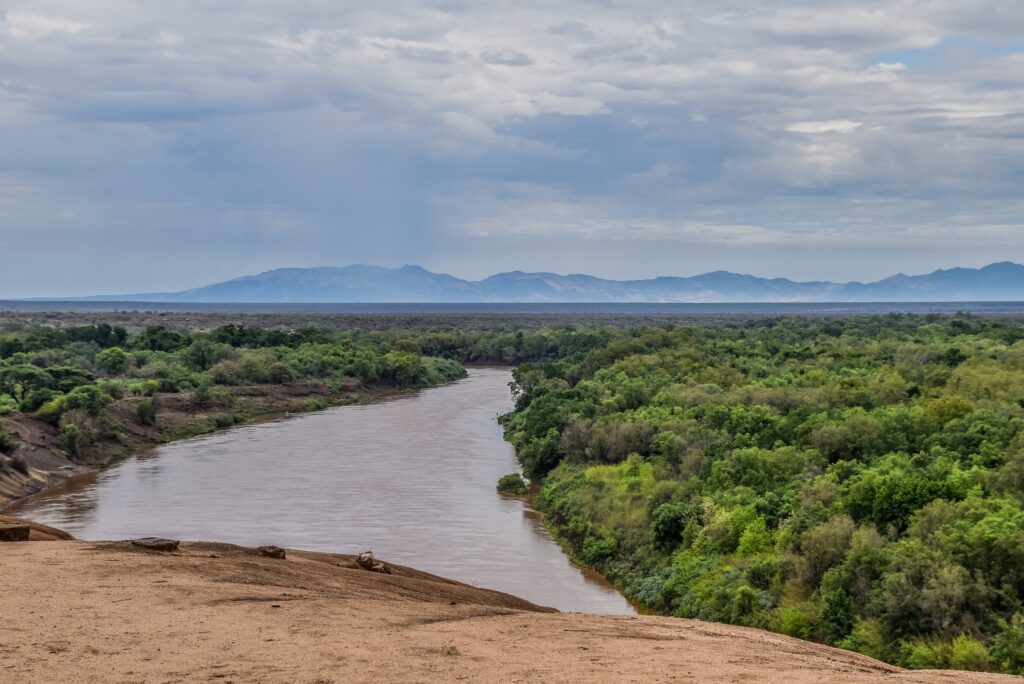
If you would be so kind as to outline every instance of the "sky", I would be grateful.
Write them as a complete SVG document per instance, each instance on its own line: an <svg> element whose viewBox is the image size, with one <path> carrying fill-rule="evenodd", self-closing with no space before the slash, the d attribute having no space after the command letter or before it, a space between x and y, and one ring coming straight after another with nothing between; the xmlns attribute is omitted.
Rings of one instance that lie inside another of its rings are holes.
<svg viewBox="0 0 1024 684"><path fill-rule="evenodd" d="M415 264L470 279L510 270L543 270L621 278L696 274L718 269L795 279L872 280L890 275L1024 259L1024 11L1018 0L630 1L449 0L360 3L343 0L3 0L0 4L0 298L176 290L284 266Z"/></svg>

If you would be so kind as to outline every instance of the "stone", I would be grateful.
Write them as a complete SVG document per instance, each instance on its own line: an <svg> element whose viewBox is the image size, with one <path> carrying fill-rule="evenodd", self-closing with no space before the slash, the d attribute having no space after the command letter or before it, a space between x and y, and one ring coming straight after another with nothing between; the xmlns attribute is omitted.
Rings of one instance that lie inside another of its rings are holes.
<svg viewBox="0 0 1024 684"><path fill-rule="evenodd" d="M392 574L392 571L385 563L377 561L374 557L372 551L367 551L360 554L356 560L356 564L361 568L365 570L387 574Z"/></svg>
<svg viewBox="0 0 1024 684"><path fill-rule="evenodd" d="M30 526L26 524L8 523L0 523L0 542L8 542L29 541L31 532Z"/></svg>
<svg viewBox="0 0 1024 684"><path fill-rule="evenodd" d="M272 545L271 545L257 547L257 551L263 556L278 559L286 559L286 553L285 549Z"/></svg>
<svg viewBox="0 0 1024 684"><path fill-rule="evenodd" d="M132 545L155 551L166 552L170 552L177 551L179 546L179 541L152 537L138 538L130 541Z"/></svg>

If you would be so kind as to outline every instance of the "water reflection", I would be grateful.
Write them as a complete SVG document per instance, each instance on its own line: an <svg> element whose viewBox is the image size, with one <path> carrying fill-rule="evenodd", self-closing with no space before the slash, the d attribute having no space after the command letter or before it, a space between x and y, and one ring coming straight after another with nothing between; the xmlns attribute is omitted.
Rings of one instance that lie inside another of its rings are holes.
<svg viewBox="0 0 1024 684"><path fill-rule="evenodd" d="M465 381L399 399L366 406L344 407L168 445L102 473L80 478L54 493L26 502L16 514L65 529L81 539L106 539L150 535L189 539L209 539L250 545L267 544L341 552L373 551L381 558L513 594L560 609L602 613L633 612L619 593L575 568L521 502L496 495L495 481L516 467L513 451L503 439L494 417L510 408L506 369L474 369Z"/></svg>

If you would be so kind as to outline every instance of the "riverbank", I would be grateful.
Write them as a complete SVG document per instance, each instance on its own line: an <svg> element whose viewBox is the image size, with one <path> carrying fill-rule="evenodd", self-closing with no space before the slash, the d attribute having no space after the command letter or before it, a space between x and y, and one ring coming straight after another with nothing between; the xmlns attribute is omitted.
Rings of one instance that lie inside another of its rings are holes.
<svg viewBox="0 0 1024 684"><path fill-rule="evenodd" d="M758 630L670 618L559 614L510 596L390 564L390 575L360 569L353 556L289 551L283 560L261 556L255 549L222 544L182 543L174 554L144 551L124 542L55 542L2 543L4 615L0 622L0 679L11 682L246 681L282 682L403 681L629 681L732 682L736 681L980 683L1020 681L1012 677L966 672L906 671L856 654Z"/></svg>
<svg viewBox="0 0 1024 684"><path fill-rule="evenodd" d="M78 436L71 445L57 426L36 414L15 413L0 417L0 423L17 446L7 459L0 455L0 512L33 495L47 492L73 478L102 469L163 444L211 433L239 425L265 422L335 406L367 403L405 394L411 390L385 386L366 386L354 382L333 390L322 383L296 383L224 387L213 399L200 400L188 393L158 393L152 397L125 397L110 404L99 417L82 412L76 418ZM151 425L140 424L137 418L138 405L150 400L157 408Z"/></svg>

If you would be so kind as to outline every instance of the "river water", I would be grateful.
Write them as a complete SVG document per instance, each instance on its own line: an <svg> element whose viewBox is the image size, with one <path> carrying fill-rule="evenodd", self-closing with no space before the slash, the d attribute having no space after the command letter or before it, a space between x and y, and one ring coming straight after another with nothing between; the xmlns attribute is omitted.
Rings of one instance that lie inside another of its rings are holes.
<svg viewBox="0 0 1024 684"><path fill-rule="evenodd" d="M10 512L92 540L156 536L349 553L372 550L378 558L518 596L562 610L598 613L632 613L632 608L614 589L571 564L536 516L518 500L501 497L494 491L497 478L517 469L513 449L504 441L495 417L511 408L508 369L473 368L466 379L453 384L368 405L341 407L166 445L100 473L80 478L48 494L34 497Z"/></svg>

